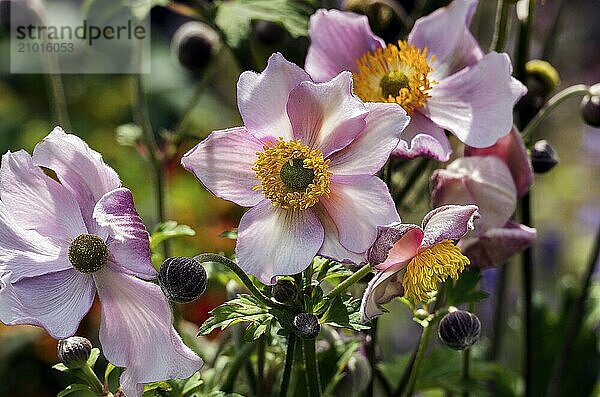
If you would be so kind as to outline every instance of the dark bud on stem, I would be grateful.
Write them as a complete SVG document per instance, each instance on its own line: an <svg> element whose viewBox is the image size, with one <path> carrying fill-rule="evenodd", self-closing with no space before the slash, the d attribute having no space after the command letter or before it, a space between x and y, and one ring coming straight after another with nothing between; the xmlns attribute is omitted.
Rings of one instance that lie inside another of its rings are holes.
<svg viewBox="0 0 600 397"><path fill-rule="evenodd" d="M545 140L540 140L535 143L533 148L531 152L531 159L533 168L535 173L542 174L547 172L551 170L559 161L558 156L550 144Z"/></svg>
<svg viewBox="0 0 600 397"><path fill-rule="evenodd" d="M189 70L195 73L201 73L206 67L220 46L220 40L218 35L211 27L204 23L196 21L192 21L181 25L174 35L171 45L171 49L176 55L180 63Z"/></svg>
<svg viewBox="0 0 600 397"><path fill-rule="evenodd" d="M91 342L87 339L83 337L74 336L66 339L60 340L58 343L58 358L65 366L71 369L75 369L83 367L86 363L91 354L92 346Z"/></svg>
<svg viewBox="0 0 600 397"><path fill-rule="evenodd" d="M581 105L581 110L583 118L586 124L596 128L600 128L600 84L596 84L589 89L592 95L588 95L583 98Z"/></svg>
<svg viewBox="0 0 600 397"><path fill-rule="evenodd" d="M481 330L481 323L477 316L467 311L457 310L445 315L440 322L438 329L438 334L441 341L446 345L455 350L463 350L473 345L479 339Z"/></svg>
<svg viewBox="0 0 600 397"><path fill-rule="evenodd" d="M160 267L158 276L160 287L167 298L172 301L180 303L187 303L195 300L206 290L207 284L207 273L201 264L193 258L181 257L172 257L165 260Z"/></svg>
<svg viewBox="0 0 600 397"><path fill-rule="evenodd" d="M293 324L293 329L296 334L300 337L306 339L311 339L316 338L320 331L320 326L318 318L314 315L309 313L300 313L294 317Z"/></svg>
<svg viewBox="0 0 600 397"><path fill-rule="evenodd" d="M261 43L268 46L275 45L279 43L284 39L286 35L286 31L283 26L277 23L269 21L265 21L259 20L254 24L253 28L254 34L257 40Z"/></svg>
<svg viewBox="0 0 600 397"><path fill-rule="evenodd" d="M551 93L557 88L560 83L560 79L558 73L550 63L542 60L532 60L526 63L526 74L524 83L527 87L528 91L520 100L517 105L524 118L523 123L529 122L537 113L541 109L548 99Z"/></svg>
<svg viewBox="0 0 600 397"><path fill-rule="evenodd" d="M278 301L283 303L288 302L293 300L296 296L297 291L294 283L288 280L278 280L276 284L272 288L272 293L274 298Z"/></svg>

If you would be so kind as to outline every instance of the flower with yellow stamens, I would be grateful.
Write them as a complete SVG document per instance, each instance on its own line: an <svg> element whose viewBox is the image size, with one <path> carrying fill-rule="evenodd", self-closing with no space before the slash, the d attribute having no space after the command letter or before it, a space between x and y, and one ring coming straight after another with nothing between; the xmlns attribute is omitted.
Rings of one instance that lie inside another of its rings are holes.
<svg viewBox="0 0 600 397"><path fill-rule="evenodd" d="M378 271L374 278L370 281L363 297L361 308L361 318L366 322L383 313L382 305L399 296L404 296L415 302L424 302L428 300L431 293L437 290L437 286L449 277L456 279L469 263L469 259L463 255L458 247L452 242L461 238L470 230L474 229L474 220L479 218L478 207L473 205L462 206L456 205L447 205L433 210L426 215L421 226L397 223L378 228L378 237L368 253L368 258Z"/></svg>
<svg viewBox="0 0 600 397"><path fill-rule="evenodd" d="M484 54L468 27L477 5L477 0L454 0L451 4L417 20L406 40L387 44L372 32L366 16L335 10L318 10L310 19L308 32L311 42L305 62L306 69L315 81L325 81L342 71L352 71L356 94L366 102L397 102L410 114L411 121L393 155L405 158L424 156L447 162L452 150L444 130L450 131L467 145L480 148L491 146L509 131L513 122L513 108L516 102L526 91L525 87L511 76L511 63L507 55L494 52Z"/></svg>

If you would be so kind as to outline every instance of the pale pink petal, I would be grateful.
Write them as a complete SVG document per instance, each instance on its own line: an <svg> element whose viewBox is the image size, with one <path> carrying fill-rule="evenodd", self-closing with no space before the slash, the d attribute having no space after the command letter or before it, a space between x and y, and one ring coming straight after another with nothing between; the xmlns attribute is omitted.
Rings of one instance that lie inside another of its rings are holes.
<svg viewBox="0 0 600 397"><path fill-rule="evenodd" d="M464 205L475 205L479 207L480 219L474 234L481 234L490 229L500 227L506 223L516 209L516 188L509 170L503 161L493 156L486 157L469 157L457 159L446 168L434 171L430 182L432 202L432 206L436 207L449 204Z"/></svg>
<svg viewBox="0 0 600 397"><path fill-rule="evenodd" d="M502 228L489 229L485 234L479 237L463 239L459 244L464 255L469 258L472 266L483 268L498 265L503 263L535 242L537 234L535 229L510 221Z"/></svg>
<svg viewBox="0 0 600 397"><path fill-rule="evenodd" d="M419 226L410 224L404 224L398 222L385 226L379 226L377 238L370 249L368 253L369 262L379 270L387 270L391 268L401 268L417 254L424 235L422 230Z"/></svg>
<svg viewBox="0 0 600 397"><path fill-rule="evenodd" d="M34 277L23 278L16 282L12 282L9 275L3 276L0 291L0 320L7 325L25 324L41 326L54 338L61 339L71 336L75 333L82 319L89 310L94 300L95 292L93 280L91 276L79 272L72 268L70 269Z"/></svg>
<svg viewBox="0 0 600 397"><path fill-rule="evenodd" d="M457 240L461 238L471 230L475 229L474 221L480 217L477 206L473 205L446 205L434 209L425 216L422 222L422 227L424 231L424 237L421 246L428 247L445 240Z"/></svg>
<svg viewBox="0 0 600 397"><path fill-rule="evenodd" d="M510 170L516 185L518 197L521 197L528 192L533 182L533 172L531 163L521 135L514 125L510 133L499 139L494 146L486 148L477 148L466 146L464 153L465 157L476 156L496 156L502 159L506 163Z"/></svg>
<svg viewBox="0 0 600 397"><path fill-rule="evenodd" d="M306 269L323 244L324 234L323 227L312 209L302 210L287 210L274 206L268 199L263 201L243 215L238 228L238 237L236 249L236 256L240 267L246 272L255 276L264 283L272 285L275 281L275 276L296 274Z"/></svg>
<svg viewBox="0 0 600 397"><path fill-rule="evenodd" d="M138 279L131 275L120 273L105 268L94 274L102 309L102 316L100 330L100 337L103 353L112 364L126 368L120 379L121 388L128 397L142 397L143 384L163 380L188 378L202 367L202 360L184 344L172 325L172 317L170 307L158 285Z"/></svg>
<svg viewBox="0 0 600 397"><path fill-rule="evenodd" d="M434 85L430 92L431 97L422 112L437 125L450 131L466 144L475 147L488 147L494 144L500 138L509 132L513 123L513 108L518 99L526 92L526 87L511 76L511 65L509 57L505 54L500 54L493 52L484 56L482 60L474 66L466 68Z"/></svg>
<svg viewBox="0 0 600 397"><path fill-rule="evenodd" d="M392 153L392 156L408 159L412 159L418 157L428 157L443 162L448 160L452 151L450 144L443 129L417 111L412 116L409 124L401 136L401 139L398 145Z"/></svg>
<svg viewBox="0 0 600 397"><path fill-rule="evenodd" d="M286 140L290 140L292 136L291 126L286 113L286 104L290 91L301 82L310 80L308 74L298 66L288 61L279 53L275 53L269 58L267 66L263 72L259 74L251 71L245 71L240 76L237 86L238 107L246 128L259 139L265 137L282 137Z"/></svg>
<svg viewBox="0 0 600 397"><path fill-rule="evenodd" d="M334 10L326 10L320 9L310 17L308 33L311 41L305 63L305 69L315 81L326 81L332 78L342 71L355 71L357 61L365 54L385 45L384 41L371 31L367 17L353 13Z"/></svg>
<svg viewBox="0 0 600 397"><path fill-rule="evenodd" d="M16 282L25 277L39 276L72 268L67 257L67 250L49 238L39 235L36 231L23 229L10 215L3 202L0 200L0 274L11 272L11 282Z"/></svg>
<svg viewBox="0 0 600 397"><path fill-rule="evenodd" d="M369 112L365 106L352 92L352 75L348 72L343 72L330 81L323 83L302 82L291 91L287 104L287 111L292 127L294 139L301 139L303 143L313 149L317 148L321 150L325 157L345 147L356 138L366 125L365 118Z"/></svg>
<svg viewBox="0 0 600 397"><path fill-rule="evenodd" d="M43 173L41 169L32 163L31 156L23 150L14 153L8 152L2 158L2 163L0 171L0 195L7 210L13 218L18 220L19 226L25 229L36 231L41 234L60 241L68 241L87 232L78 204L72 194L63 186Z"/></svg>
<svg viewBox="0 0 600 397"><path fill-rule="evenodd" d="M202 183L207 189L217 196L242 206L249 207L254 206L264 198L260 190L253 190L253 186L260 185L255 173L252 169L257 158L257 152L263 151L263 144L243 127L215 131L184 155L181 161L183 167L192 172Z"/></svg>
<svg viewBox="0 0 600 397"><path fill-rule="evenodd" d="M320 206L320 205L315 207L316 213L324 228L324 239L323 244L319 250L318 255L330 259L343 263L348 263L361 264L366 262L365 253L356 253L347 249L340 243L338 230L336 225L326 211Z"/></svg>
<svg viewBox="0 0 600 397"><path fill-rule="evenodd" d="M155 278L157 273L152 264L149 242L149 235L135 208L131 192L126 188L119 188L105 194L98 202L95 208L93 216L99 225L109 230L109 251L114 261L131 274L144 278Z"/></svg>
<svg viewBox="0 0 600 397"><path fill-rule="evenodd" d="M398 104L378 103L364 103L369 112L366 118L366 127L350 145L330 156L331 161L329 169L334 175L373 175L381 169L389 157L391 152L398 144L400 135L410 120L405 111ZM365 161L366 157L370 160Z"/></svg>
<svg viewBox="0 0 600 397"><path fill-rule="evenodd" d="M365 252L373 243L377 236L377 226L399 221L399 217L387 187L380 179L374 176L332 176L330 187L331 193L328 198L322 197L320 202L335 223L337 227L341 244L347 249L356 252Z"/></svg>
<svg viewBox="0 0 600 397"><path fill-rule="evenodd" d="M120 180L116 172L105 163L99 153L91 149L85 142L75 135L65 133L60 127L56 128L36 146L33 153L33 161L36 165L49 168L55 171L60 181L75 197L79 204L83 218L90 234L95 232L92 228L92 215L95 204L105 193L121 186Z"/></svg>
<svg viewBox="0 0 600 397"><path fill-rule="evenodd" d="M382 272L378 272L368 285L363 296L360 310L362 322L367 322L384 313L385 309L381 308L381 305L389 302L395 298L404 295L404 290L402 284L402 276L400 271L396 269L391 269Z"/></svg>
<svg viewBox="0 0 600 397"><path fill-rule="evenodd" d="M448 7L439 9L428 15L417 20L408 38L409 43L419 48L428 48L428 55L436 57L432 63L434 70L431 76L438 81L444 77L452 74L467 66L477 63L484 55L477 42L468 29L477 6L477 0L453 0Z"/></svg>

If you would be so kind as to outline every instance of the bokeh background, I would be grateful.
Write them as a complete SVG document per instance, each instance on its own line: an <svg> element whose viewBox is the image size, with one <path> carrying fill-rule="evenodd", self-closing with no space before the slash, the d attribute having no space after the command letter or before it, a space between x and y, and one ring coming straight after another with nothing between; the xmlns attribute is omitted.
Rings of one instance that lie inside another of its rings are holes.
<svg viewBox="0 0 600 397"><path fill-rule="evenodd" d="M152 35L151 74L142 76L152 123L159 139L175 127L198 85L205 87L184 128L184 139L168 149L172 155L166 173L166 217L196 229L196 236L180 238L172 242L172 251L180 256L209 252L233 253L234 240L218 236L224 231L235 228L243 212L241 208L208 194L192 175L178 165L181 155L213 130L242 125L237 111L235 86L239 73L246 69L262 70L271 52L280 51L289 59L302 66L308 44L307 37L292 37L279 23L251 20L251 31L242 57L223 44L218 52L199 49L184 54L202 67L200 72L192 72L181 65L171 41L178 27L191 18L174 11L181 5L203 5L203 1L154 8L151 13ZM560 155L560 164L547 174L536 176L533 192L533 218L540 238L536 246L535 288L534 297L540 308L536 321L538 344L542 351L552 342L563 312L564 297L575 297L600 217L600 130L585 125L580 118L579 100L573 99L561 106L536 133L535 139L547 139ZM150 230L157 224L150 164L135 147L119 144L117 128L132 121L131 102L131 77L126 75L64 75L63 80L71 123L71 131L86 140L120 175L124 184L133 191L138 210ZM600 80L600 0L548 0L538 3L531 57L545 59L553 64L560 74L562 88L578 83L594 84ZM56 124L50 105L48 81L44 75L9 74L9 33L6 15L8 1L0 0L0 152L32 149ZM38 328L25 326L6 327L0 324L0 396L23 397L53 396L71 382L66 376L50 368L56 361L56 342ZM477 308L484 327L484 337L478 348L483 354L488 349L494 321L500 321L504 336L498 362L517 373L521 364L521 292L519 262L507 264L508 286L505 309L499 320L494 314L494 291L498 275L498 269L485 270L482 287L493 295ZM391 360L395 354L413 349L418 329L404 305L389 305L395 315L384 316L380 324L382 359ZM573 379L594 385L598 375L598 321L600 317L600 290L596 277L586 316L585 371ZM181 308L185 319L199 326L208 316L208 311L226 299L228 293L219 282L210 282L208 291L199 301ZM389 41L405 36L408 28L384 8L368 12L373 29ZM481 0L471 28L486 50L491 40L496 4L495 0ZM400 212L404 221L418 221L428 209L428 200L416 195ZM98 345L99 310L97 303L81 325L79 333ZM448 1L391 1L409 12L418 6L424 15ZM308 9L337 6L367 9L366 1L340 2L302 1ZM507 53L514 54L515 18L513 14ZM554 35L553 45L546 44L549 35ZM84 3L72 0L74 8Z"/></svg>

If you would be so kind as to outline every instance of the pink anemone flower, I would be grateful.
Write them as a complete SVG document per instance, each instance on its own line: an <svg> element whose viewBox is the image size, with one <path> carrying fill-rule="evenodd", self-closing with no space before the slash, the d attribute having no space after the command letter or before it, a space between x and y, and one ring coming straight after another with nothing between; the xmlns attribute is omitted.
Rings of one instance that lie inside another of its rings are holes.
<svg viewBox="0 0 600 397"><path fill-rule="evenodd" d="M457 278L469 261L454 244L453 240L458 240L474 227L474 221L479 218L478 208L473 205L464 206L450 205L437 208L431 211L424 217L421 228L417 225L396 223L378 228L378 237L368 253L369 262L374 265L378 272L368 285L363 297L360 311L363 323L383 314L382 305L399 296L404 296L417 302L428 300L429 294L437 289L437 285L448 277Z"/></svg>
<svg viewBox="0 0 600 397"><path fill-rule="evenodd" d="M517 207L517 200L528 192L533 182L533 172L526 149L521 136L516 128L512 128L509 134L503 137L493 146L481 149L469 147L465 147L465 156L456 160L443 169L436 170L432 175L430 185L433 206L452 204L466 205L471 204L479 206L481 217L477 229L464 237L458 244L464 253L471 261L472 266L483 268L500 264L532 244L536 238L536 230L527 226L519 224L511 219Z"/></svg>
<svg viewBox="0 0 600 397"><path fill-rule="evenodd" d="M117 173L104 163L101 156L75 135L67 134L57 127L35 147L32 157L25 150L3 155L0 173L0 320L7 325L26 324L43 327L53 338L62 339L74 335L82 319L90 309L97 291L102 306L100 338L104 354L112 364L126 368L120 379L122 389L127 396L142 396L144 383L175 378L188 378L202 366L202 360L185 345L173 327L170 307L159 286L146 280L156 279L157 274L150 260L149 236L135 208L131 192L122 186ZM58 181L46 175L41 167L55 171Z"/></svg>
<svg viewBox="0 0 600 397"><path fill-rule="evenodd" d="M512 69L509 56L493 52L484 54L468 28L477 5L476 0L454 0L449 6L417 20L406 41L387 45L370 30L367 17L348 12L319 10L310 18L309 35L311 41L306 60L306 69L315 81L325 81L345 70L353 73L355 93L364 101L399 103L410 115L411 121L393 155L406 158L426 156L442 161L450 159L451 147L444 130L450 131L466 144L478 148L491 146L509 131L513 121L512 111L516 102L526 91L525 86L511 76Z"/></svg>
<svg viewBox="0 0 600 397"><path fill-rule="evenodd" d="M324 83L314 83L305 71L284 59L281 54L273 54L263 73L243 72L238 81L238 105L245 126L213 132L181 159L183 166L194 173L207 189L217 196L251 209L245 213L239 224L236 254L240 267L265 283L272 283L274 276L296 274L306 269L316 254L343 262L364 262L364 254L376 238L376 226L400 220L387 187L375 174L384 164L398 143L400 134L409 120L404 110L396 104L364 104L352 94L352 77L347 71Z"/></svg>

